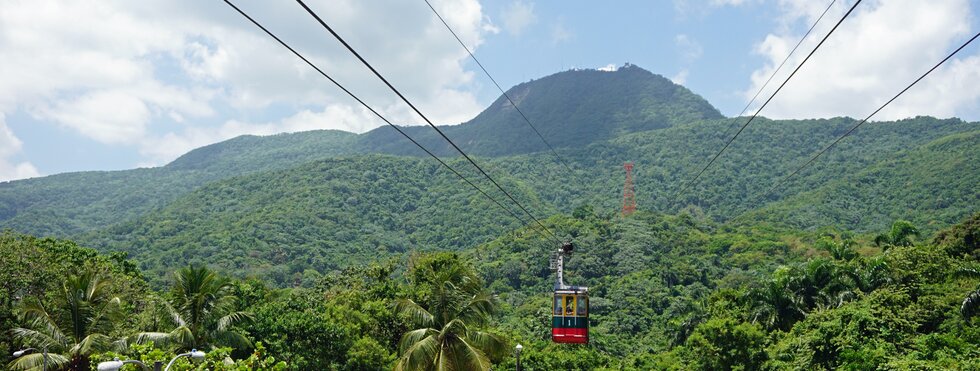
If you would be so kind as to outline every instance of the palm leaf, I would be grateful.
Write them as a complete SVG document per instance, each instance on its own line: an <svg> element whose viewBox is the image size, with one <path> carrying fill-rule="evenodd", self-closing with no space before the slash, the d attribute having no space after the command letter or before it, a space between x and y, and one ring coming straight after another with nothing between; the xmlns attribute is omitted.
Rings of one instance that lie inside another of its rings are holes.
<svg viewBox="0 0 980 371"><path fill-rule="evenodd" d="M44 361L44 353L31 353L20 357L9 363L7 367L12 371L40 371L43 369ZM60 354L54 353L47 353L47 361L48 369L61 369L67 366L70 360L66 357Z"/></svg>
<svg viewBox="0 0 980 371"><path fill-rule="evenodd" d="M226 331L230 329L233 325L243 322L252 320L251 314L244 312L234 312L224 316L219 319L217 329L219 331Z"/></svg>
<svg viewBox="0 0 980 371"><path fill-rule="evenodd" d="M232 331L219 331L215 333L215 339L219 341L222 344L230 346L236 349L248 349L252 348L252 344L250 340L246 337L238 332Z"/></svg>
<svg viewBox="0 0 980 371"><path fill-rule="evenodd" d="M435 362L439 357L441 345L436 334L431 334L412 344L402 352L403 354L399 359L395 366L394 371L400 371L430 370L434 368Z"/></svg>
<svg viewBox="0 0 980 371"><path fill-rule="evenodd" d="M86 356L109 349L112 343L108 336L101 334L90 334L73 346L69 351L69 354Z"/></svg>
<svg viewBox="0 0 980 371"><path fill-rule="evenodd" d="M436 330L429 328L423 328L406 332L402 337L399 343L399 350L401 353L405 353L414 345L419 342L423 339L430 336L437 336L440 334Z"/></svg>
<svg viewBox="0 0 980 371"><path fill-rule="evenodd" d="M54 338L50 334L32 329L22 328L16 328L11 330L12 335L24 344L30 344L37 347L46 347L59 350L64 348L64 343L60 343Z"/></svg>
<svg viewBox="0 0 980 371"><path fill-rule="evenodd" d="M439 360L437 364L437 370L444 371L467 370L489 370L491 365L489 358L483 352L466 342L466 340L457 336L451 336L444 340L443 350L440 354Z"/></svg>
<svg viewBox="0 0 980 371"><path fill-rule="evenodd" d="M401 313L408 316L415 325L419 327L434 327L435 323L434 316L428 311L410 299L398 299L395 303L395 308L396 312Z"/></svg>
<svg viewBox="0 0 980 371"><path fill-rule="evenodd" d="M465 335L465 341L469 344L475 347L488 356L494 358L506 355L510 349L508 342L503 337L489 332L472 330Z"/></svg>
<svg viewBox="0 0 980 371"><path fill-rule="evenodd" d="M156 345L164 345L175 339L174 338L173 333L153 332L143 332L137 334L132 337L136 344L146 344L152 342Z"/></svg>

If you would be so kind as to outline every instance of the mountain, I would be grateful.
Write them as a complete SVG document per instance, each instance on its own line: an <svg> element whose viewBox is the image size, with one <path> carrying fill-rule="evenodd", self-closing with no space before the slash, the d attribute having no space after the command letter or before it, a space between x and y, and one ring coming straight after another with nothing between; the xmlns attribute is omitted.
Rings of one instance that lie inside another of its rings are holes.
<svg viewBox="0 0 980 371"><path fill-rule="evenodd" d="M445 134L471 154L487 156L499 156L546 151L547 147L537 136L520 115L521 111L554 148L579 147L629 133L664 128L688 122L723 118L719 111L701 97L661 76L652 73L634 65L628 64L616 71L582 70L570 70L518 85L508 90L507 94L521 108L519 113L505 96L501 96L475 118L463 124L443 127ZM420 155L421 151L403 139L389 127L381 127L364 135L361 139L362 146L371 151L403 155ZM409 134L436 154L455 155L456 151L430 128L410 128Z"/></svg>
<svg viewBox="0 0 980 371"><path fill-rule="evenodd" d="M703 99L664 78L630 65L617 71L568 71L516 86L509 92L572 168L571 173L557 164L516 112L501 98L470 122L442 128L543 222L587 204L608 217L620 208L624 161L634 161L637 200L641 210L674 213L682 210L723 223L753 225L759 222L811 232L827 225L858 232L882 231L895 219L911 219L927 231L935 231L977 211L977 139L980 123L927 117L867 124L771 195L765 193L773 183L857 123L851 118L808 120L755 120L692 188L679 194L680 187L720 148L745 118L724 118ZM419 151L384 128L361 134L319 131L261 137L245 136L199 148L162 167L112 172L74 173L0 184L0 227L40 235L68 236L104 251L126 251L157 279L170 268L190 262L210 263L241 275L264 276L283 286L309 281L307 276L417 250L465 250L523 226L430 159L417 157ZM459 157L445 157L457 169L503 203L506 198ZM429 127L410 127L405 130L424 141L436 141ZM439 154L451 154L446 145L432 146Z"/></svg>
<svg viewBox="0 0 980 371"><path fill-rule="evenodd" d="M425 154L389 127L382 127L361 135L333 130L326 130L258 137L246 135L193 150L164 167L121 171L70 173L19 181L0 183L0 227L38 235L70 237L100 229L150 212L209 182L266 170L290 168L310 161L342 155L381 153L420 156ZM510 90L510 95L519 101L523 110L555 147L580 146L622 133L666 127L690 120L722 117L718 111L702 98L663 77L630 64L614 72L587 70L566 71L516 86ZM441 128L469 152L478 155L499 155L540 151L545 147L502 97L469 123ZM405 131L440 155L458 155L429 127L404 127Z"/></svg>
<svg viewBox="0 0 980 371"><path fill-rule="evenodd" d="M806 120L759 120L693 190L676 196L679 186L724 140L722 133L740 119L713 120L625 135L576 150L561 150L576 172L569 175L546 153L478 159L498 181L541 219L591 204L602 216L617 212L621 198L623 160L635 161L638 206L642 209L672 213L685 208L723 222L734 219L745 226L765 222L785 229L812 231L829 225L859 232L883 231L894 219L912 219L928 232L951 224L976 211L976 184L980 184L980 174L973 164L980 130L975 123L924 117L869 125L773 195L763 195L775 179L791 171L791 167L854 124L854 119ZM147 215L78 238L83 244L107 251L127 251L155 278L173 267L190 262L205 262L232 271L269 278L280 285L293 285L314 272L326 272L412 251L439 250L460 251L480 244L522 225L428 158L362 155L317 161L286 169L252 174L210 183ZM463 161L455 158L450 164L501 201L507 200ZM846 196L837 189L869 177L882 185L877 191ZM917 202L940 192L945 202Z"/></svg>
<svg viewBox="0 0 980 371"><path fill-rule="evenodd" d="M271 279L279 285L291 285L309 272L327 272L414 250L460 250L522 226L518 222L436 163L427 159L370 155L353 158L314 161L289 169L236 177L211 183L178 198L164 208L81 239L88 245L103 250L128 252L154 277L160 277L173 266L189 262L210 264L227 270ZM542 204L508 178L499 181L521 202L530 205ZM554 210L538 207L537 212L550 214ZM453 161L452 166L462 169L464 162Z"/></svg>
<svg viewBox="0 0 980 371"><path fill-rule="evenodd" d="M109 225L133 218L161 207L178 197L206 183L228 177L293 166L314 160L355 152L354 145L355 134L339 131L311 131L301 133L272 135L264 137L242 136L193 150L163 167L116 171L95 171L59 174L45 177L0 183L0 227L37 235L67 237L103 228Z"/></svg>
<svg viewBox="0 0 980 371"><path fill-rule="evenodd" d="M958 222L980 205L980 178L980 130L949 135L912 149L902 151L896 155L854 173L843 175L818 188L800 193L784 200L745 214L742 218L751 222L762 220L792 228L806 228L812 225L832 225L840 223L881 227L897 219L909 219L917 225L933 230Z"/></svg>

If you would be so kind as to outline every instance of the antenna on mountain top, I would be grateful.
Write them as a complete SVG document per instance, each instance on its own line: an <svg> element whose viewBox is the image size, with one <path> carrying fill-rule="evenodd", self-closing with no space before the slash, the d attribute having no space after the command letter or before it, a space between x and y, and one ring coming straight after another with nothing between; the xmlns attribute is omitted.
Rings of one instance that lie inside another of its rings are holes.
<svg viewBox="0 0 980 371"><path fill-rule="evenodd" d="M634 164L631 162L624 163L624 168L626 172L625 182L623 192L623 202L622 215L625 216L631 215L636 210L635 189L633 183L632 172Z"/></svg>

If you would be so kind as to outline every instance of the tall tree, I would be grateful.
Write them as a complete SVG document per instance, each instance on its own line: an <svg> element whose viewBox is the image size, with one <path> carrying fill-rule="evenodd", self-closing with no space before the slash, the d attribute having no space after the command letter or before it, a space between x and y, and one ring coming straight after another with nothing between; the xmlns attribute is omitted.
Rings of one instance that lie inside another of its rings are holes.
<svg viewBox="0 0 980 371"><path fill-rule="evenodd" d="M56 292L52 307L45 308L37 298L30 298L23 303L23 318L29 325L25 328L15 328L12 332L15 338L27 345L37 349L48 349L47 360L49 367L73 370L89 370L89 356L95 353L107 350L111 347L111 341L108 335L122 315L120 298L109 292L110 281L94 271L88 271L78 275L69 276L64 282L61 289ZM13 370L41 369L45 356L40 352L34 352L14 360L9 366Z"/></svg>
<svg viewBox="0 0 980 371"><path fill-rule="evenodd" d="M879 246L885 248L892 246L911 246L915 243L915 238L919 236L920 232L916 226L908 221L902 220L898 220L893 223L890 232L876 236L874 240L874 243Z"/></svg>
<svg viewBox="0 0 980 371"><path fill-rule="evenodd" d="M399 345L400 355L395 370L488 370L491 366L491 359L507 352L506 342L495 334L482 330L495 310L495 298L484 290L482 282L471 267L462 262L455 254L436 254L417 260L409 275L418 291L417 296L422 304L407 298L396 301L396 310L408 317L416 329L405 333L402 337Z"/></svg>
<svg viewBox="0 0 980 371"><path fill-rule="evenodd" d="M148 341L163 342L173 342L183 349L206 349L218 346L228 346L238 349L246 349L251 347L251 342L243 335L234 329L235 325L250 318L250 314L236 310L236 297L232 295L233 285L227 277L221 276L205 266L197 266L191 265L176 271L170 301L163 303L176 328L168 333L149 332L138 334L137 341L141 343Z"/></svg>

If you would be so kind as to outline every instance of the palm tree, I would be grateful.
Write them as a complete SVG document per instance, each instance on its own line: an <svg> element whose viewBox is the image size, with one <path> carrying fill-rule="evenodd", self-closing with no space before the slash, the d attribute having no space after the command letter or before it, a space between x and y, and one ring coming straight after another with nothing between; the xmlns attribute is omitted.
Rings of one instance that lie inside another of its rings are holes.
<svg viewBox="0 0 980 371"><path fill-rule="evenodd" d="M70 370L90 370L89 358L91 354L108 350L112 344L108 334L112 331L115 321L122 317L121 299L109 293L110 281L91 270L78 275L68 277L62 285L62 289L56 292L49 312L37 298L25 301L23 309L23 317L28 324L28 328L16 328L12 331L13 335L26 345L39 349L47 348L47 362L49 367L57 369L66 368ZM44 355L38 352L22 356L9 364L9 369L14 370L40 370L44 361Z"/></svg>
<svg viewBox="0 0 980 371"><path fill-rule="evenodd" d="M829 235L820 239L816 245L818 247L828 252L833 259L843 261L850 261L856 258L858 254L854 249L855 244L853 239L845 237L840 237Z"/></svg>
<svg viewBox="0 0 980 371"><path fill-rule="evenodd" d="M504 354L508 350L505 341L496 335L480 330L488 321L495 309L495 299L483 290L481 280L466 266L459 264L448 264L422 273L428 290L425 296L426 308L410 299L401 299L396 302L396 311L408 316L417 329L407 332L402 336L399 346L401 355L394 370L488 370L491 366L491 358Z"/></svg>
<svg viewBox="0 0 980 371"><path fill-rule="evenodd" d="M170 301L162 303L175 327L170 333L149 332L137 334L137 342L176 343L182 349L204 349L217 346L230 346L237 349L246 349L251 347L251 342L242 334L234 330L233 326L251 318L250 314L235 310L236 299L232 292L233 286L229 280L204 266L195 266L191 265L175 272Z"/></svg>
<svg viewBox="0 0 980 371"><path fill-rule="evenodd" d="M842 270L843 274L849 279L852 286L861 292L867 294L885 285L892 283L891 272L887 262L884 256L879 256L858 262L858 264L850 264Z"/></svg>
<svg viewBox="0 0 980 371"><path fill-rule="evenodd" d="M881 234L875 237L874 241L875 245L886 249L892 246L912 246L914 243L914 237L918 237L920 234L919 230L911 222L903 220L898 220L893 223L891 230L886 234Z"/></svg>
<svg viewBox="0 0 980 371"><path fill-rule="evenodd" d="M752 310L750 319L754 323L760 323L770 329L776 329L787 331L798 321L805 317L806 312L800 298L787 288L786 283L780 279L772 279L765 282L762 286L753 288L749 291L748 296Z"/></svg>

